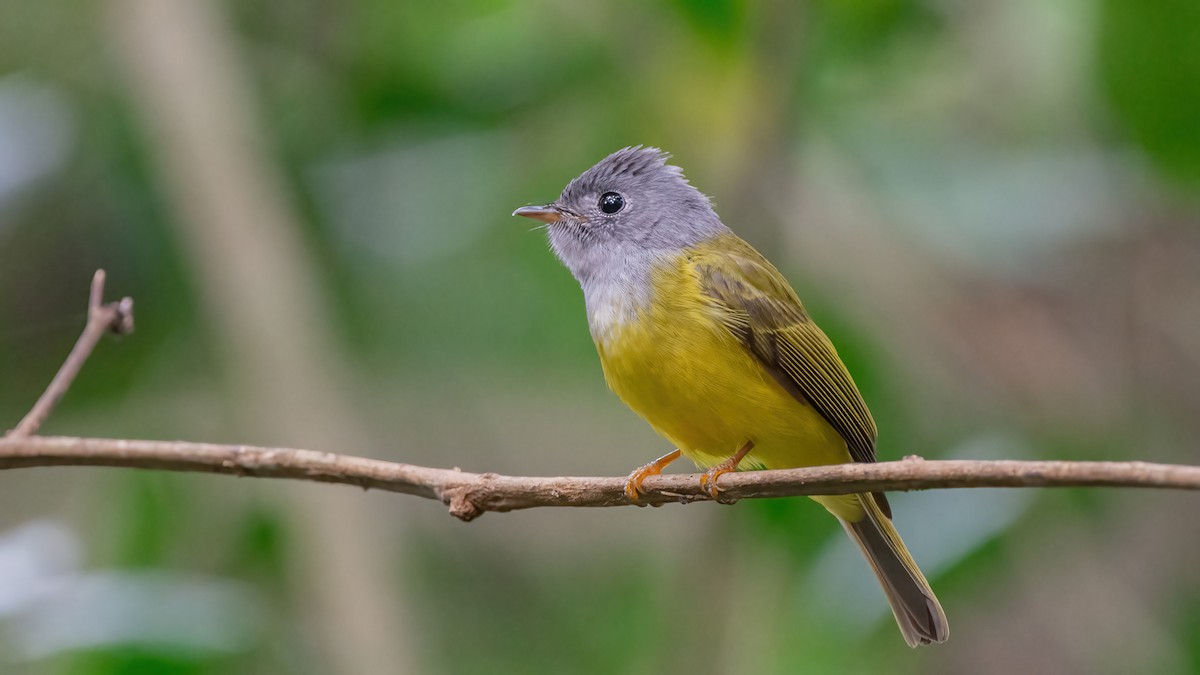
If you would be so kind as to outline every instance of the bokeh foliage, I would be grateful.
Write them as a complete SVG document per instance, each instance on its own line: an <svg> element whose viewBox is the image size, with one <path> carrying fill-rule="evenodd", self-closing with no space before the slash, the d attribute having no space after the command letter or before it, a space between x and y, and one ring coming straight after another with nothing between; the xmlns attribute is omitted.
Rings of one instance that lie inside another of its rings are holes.
<svg viewBox="0 0 1200 675"><path fill-rule="evenodd" d="M882 428L880 456L1125 458L1196 462L1200 391L1200 224L1195 197L1200 164L1200 5L1186 0L992 0L964 5L924 0L518 2L514 0L299 2L216 2L226 52L250 95L244 103L262 163L280 182L339 351L341 396L358 412L373 455L402 461L522 474L619 474L663 452L663 443L604 390L575 284L512 208L551 200L567 180L611 150L638 142L668 148L725 219L786 271L851 368ZM832 520L807 500L774 500L734 506L496 514L464 527L435 505L392 495L358 495L359 518L342 526L379 546L371 586L395 616L408 667L427 672L1196 672L1200 667L1200 544L1190 536L1194 497L1097 491L1044 494L970 491L895 497L898 524L940 594L955 629L950 644L910 653L902 644L870 576ZM164 175L164 138L150 121L121 49L138 2L12 0L0 8L0 414L15 424L76 338L91 270L107 268L112 292L137 298L138 332L102 346L48 427L47 433L281 443L287 429L246 428L205 281L185 235L178 191ZM325 638L357 617L331 614L311 596L314 585L339 583L307 543L316 531L279 484L211 477L59 470L0 474L0 655L5 673L345 673L345 657ZM139 594L159 583L174 591L149 604ZM320 502L333 487L301 487L302 499ZM376 672L397 671L381 651Z"/></svg>

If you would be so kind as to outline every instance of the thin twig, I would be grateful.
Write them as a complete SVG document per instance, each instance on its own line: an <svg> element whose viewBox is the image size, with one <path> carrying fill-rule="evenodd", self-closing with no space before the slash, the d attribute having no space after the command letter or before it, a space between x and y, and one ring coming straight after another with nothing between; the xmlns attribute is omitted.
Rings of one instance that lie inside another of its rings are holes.
<svg viewBox="0 0 1200 675"><path fill-rule="evenodd" d="M0 470L52 466L101 466L293 479L346 484L409 494L442 501L456 517L468 521L488 511L506 511L545 506L593 507L631 505L624 491L625 477L519 477L432 468L310 450L201 443L66 437L39 437L33 435L66 391L104 332L128 333L133 329L132 299L103 304L105 273L98 269L91 285L88 325L53 381L21 423L0 441ZM720 479L721 500L941 488L1109 486L1200 490L1200 467L1132 462L924 461L919 458L872 464L859 463L784 470L727 474ZM648 477L638 504L651 505L712 499L694 474Z"/></svg>
<svg viewBox="0 0 1200 675"><path fill-rule="evenodd" d="M105 272L101 269L94 274L89 296L89 307L87 324L69 355L45 391L30 410L15 427L6 434L6 438L22 438L35 434L71 385L98 342L105 333L127 334L133 331L133 300L126 297L117 302L103 303Z"/></svg>
<svg viewBox="0 0 1200 675"><path fill-rule="evenodd" d="M0 469L58 466L101 466L305 480L345 484L409 494L444 502L454 516L468 521L488 511L505 511L548 506L599 507L632 504L624 495L625 477L521 477L424 467L346 455L295 449L182 442L63 437L0 438ZM1200 490L1200 467L1132 462L999 461L909 459L871 464L858 463L785 470L740 472L721 476L722 500L923 489L998 487L1142 487ZM671 475L647 478L639 504L654 505L711 499L700 486L699 475Z"/></svg>

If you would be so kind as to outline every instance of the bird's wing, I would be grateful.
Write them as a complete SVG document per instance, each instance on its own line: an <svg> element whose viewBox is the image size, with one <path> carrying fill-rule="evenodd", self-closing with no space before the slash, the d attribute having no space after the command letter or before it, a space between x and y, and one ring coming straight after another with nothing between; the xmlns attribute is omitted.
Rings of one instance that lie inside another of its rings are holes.
<svg viewBox="0 0 1200 675"><path fill-rule="evenodd" d="M867 406L831 342L808 315L799 299L781 274L748 244L736 238L733 245L718 253L707 251L693 255L692 260L703 292L716 303L726 328L741 341L792 395L815 408L845 440L852 458L858 462L874 462L877 428Z"/></svg>

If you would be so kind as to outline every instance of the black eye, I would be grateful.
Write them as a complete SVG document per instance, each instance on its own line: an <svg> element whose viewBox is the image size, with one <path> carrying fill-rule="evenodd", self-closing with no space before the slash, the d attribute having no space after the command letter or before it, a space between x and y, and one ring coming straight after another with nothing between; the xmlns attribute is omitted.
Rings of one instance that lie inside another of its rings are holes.
<svg viewBox="0 0 1200 675"><path fill-rule="evenodd" d="M601 211L607 214L613 214L621 210L625 203L623 197L619 194L615 192L606 192L599 198L599 207Z"/></svg>

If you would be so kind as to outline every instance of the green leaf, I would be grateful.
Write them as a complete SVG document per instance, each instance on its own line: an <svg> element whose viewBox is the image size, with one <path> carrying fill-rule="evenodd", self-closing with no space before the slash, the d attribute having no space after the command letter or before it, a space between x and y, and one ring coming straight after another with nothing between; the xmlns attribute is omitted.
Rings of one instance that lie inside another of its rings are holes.
<svg viewBox="0 0 1200 675"><path fill-rule="evenodd" d="M1133 141L1140 145L1160 169L1175 178L1190 181L1200 180L1200 22L1200 4L1192 0L1104 0L1099 25L1099 71L1104 89L1118 123Z"/></svg>

